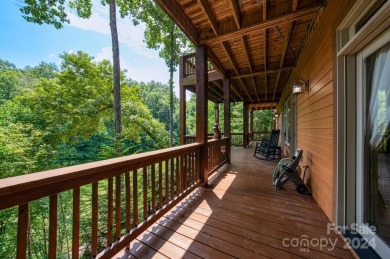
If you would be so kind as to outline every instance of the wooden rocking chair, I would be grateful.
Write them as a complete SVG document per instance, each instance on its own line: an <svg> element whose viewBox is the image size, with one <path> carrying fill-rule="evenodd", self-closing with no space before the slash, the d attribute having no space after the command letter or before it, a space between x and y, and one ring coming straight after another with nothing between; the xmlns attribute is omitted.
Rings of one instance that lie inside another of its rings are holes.
<svg viewBox="0 0 390 259"><path fill-rule="evenodd" d="M281 148L278 145L279 140L280 130L272 130L269 136L269 140L264 137L262 137L261 141L256 143L255 152L254 151L254 156L260 159L267 160L275 159L275 155L277 151L280 159ZM256 155L258 154L262 156L260 156ZM272 159L271 157L272 154Z"/></svg>

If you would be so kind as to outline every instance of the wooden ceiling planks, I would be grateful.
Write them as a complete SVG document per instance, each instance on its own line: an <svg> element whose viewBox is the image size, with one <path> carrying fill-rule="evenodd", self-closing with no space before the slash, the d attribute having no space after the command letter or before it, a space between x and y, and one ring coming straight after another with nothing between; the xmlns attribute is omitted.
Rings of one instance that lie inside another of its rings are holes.
<svg viewBox="0 0 390 259"><path fill-rule="evenodd" d="M164 0L155 0L196 45L206 44L209 49L209 59L216 69L225 75L227 70L232 71L232 95L236 101L245 101L251 103L257 103L272 102L278 100L295 64L311 22L321 6L323 0ZM215 90L213 100L221 94L218 84L214 84Z"/></svg>

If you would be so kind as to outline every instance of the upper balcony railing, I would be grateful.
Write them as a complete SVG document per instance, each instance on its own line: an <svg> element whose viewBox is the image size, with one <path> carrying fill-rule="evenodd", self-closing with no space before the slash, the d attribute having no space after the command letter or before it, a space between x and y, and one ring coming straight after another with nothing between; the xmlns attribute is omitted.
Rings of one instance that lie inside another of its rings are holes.
<svg viewBox="0 0 390 259"><path fill-rule="evenodd" d="M69 193L68 197L72 197L71 205L65 213L71 215L72 221L72 229L71 246L68 250L70 258L79 258L85 247L89 247L92 258L110 258L122 249L127 247L133 239L145 230L189 193L201 184L203 175L201 171L200 158L203 144L193 143L187 145L118 158L9 178L0 180L0 211L9 208L18 206L18 220L16 258L26 258L29 240L29 220L33 217L29 203L39 199L47 199L49 203L48 215L44 216L49 219L47 256L54 259L60 251L57 244L58 230L58 208L61 204L61 198L64 193ZM221 146L227 146L229 139L224 138L220 140L210 140L208 147L208 170L210 175L227 161L226 154L221 152ZM80 215L91 214L88 225L80 222ZM90 230L85 238L80 236L81 230L85 231Z"/></svg>
<svg viewBox="0 0 390 259"><path fill-rule="evenodd" d="M190 85L195 83L195 79L196 63L195 53L189 53L191 54L187 54L180 57L180 70L182 71L180 76L181 84L182 85ZM218 79L222 79L222 77L212 64L212 63L208 62L209 81L218 80Z"/></svg>

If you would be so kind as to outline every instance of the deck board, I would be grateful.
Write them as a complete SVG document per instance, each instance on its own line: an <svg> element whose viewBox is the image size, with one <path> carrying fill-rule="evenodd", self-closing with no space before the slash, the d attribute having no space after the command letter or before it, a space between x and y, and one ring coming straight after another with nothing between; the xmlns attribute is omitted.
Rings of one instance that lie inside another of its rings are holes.
<svg viewBox="0 0 390 259"><path fill-rule="evenodd" d="M115 258L263 258L354 258L354 254L348 249L344 248L345 243L337 233L327 233L327 225L330 221L312 197L298 194L293 184L286 184L283 190L275 190L272 185L272 172L277 162L262 161L252 156L252 149L232 148L232 164L223 166L217 174L213 175L208 188L200 187L193 192L188 197L130 244L130 250L119 253ZM334 247L330 245L321 247L314 242L306 246L283 245L283 239L295 239L301 241L303 237L312 240L330 240L336 243Z"/></svg>

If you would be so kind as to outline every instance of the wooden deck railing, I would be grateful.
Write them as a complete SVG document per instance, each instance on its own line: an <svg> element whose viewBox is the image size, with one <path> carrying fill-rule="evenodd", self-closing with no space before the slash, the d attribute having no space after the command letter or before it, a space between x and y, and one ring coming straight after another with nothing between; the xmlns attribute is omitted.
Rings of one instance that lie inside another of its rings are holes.
<svg viewBox="0 0 390 259"><path fill-rule="evenodd" d="M229 139L230 138L224 138L217 140L218 139L213 139L208 141L208 152L209 156L208 165L209 175L213 173L225 163L227 162L228 143Z"/></svg>
<svg viewBox="0 0 390 259"><path fill-rule="evenodd" d="M177 147L86 164L9 178L0 180L0 211L18 205L17 258L26 258L29 214L29 203L48 196L49 204L48 258L55 258L58 250L57 245L57 208L59 204L59 196L62 192L73 191L73 210L66 212L73 214L71 252L72 258L79 258L79 251L81 247L86 247L85 240L80 239L80 211L84 212L90 208L91 221L88 229L91 229L89 237L91 256L101 258L110 258L129 244L131 240L143 231L201 183L200 165L197 163L202 144L195 143ZM92 206L85 206L85 199L80 199L80 187L88 187L88 199ZM106 213L101 213L103 207ZM84 232L85 226L81 226ZM106 220L102 224L102 219Z"/></svg>
<svg viewBox="0 0 390 259"><path fill-rule="evenodd" d="M183 77L195 76L195 54L197 53L191 53L182 56L183 58L183 66L184 64L183 71ZM215 71L215 69L213 65L209 62L208 63L208 72L213 71Z"/></svg>

